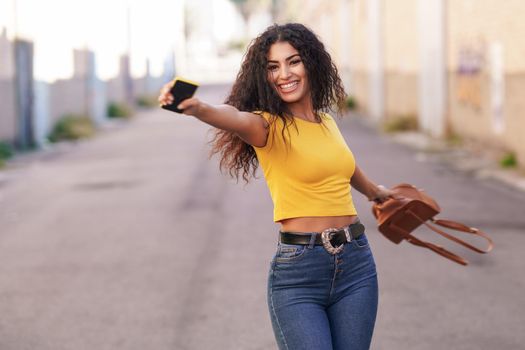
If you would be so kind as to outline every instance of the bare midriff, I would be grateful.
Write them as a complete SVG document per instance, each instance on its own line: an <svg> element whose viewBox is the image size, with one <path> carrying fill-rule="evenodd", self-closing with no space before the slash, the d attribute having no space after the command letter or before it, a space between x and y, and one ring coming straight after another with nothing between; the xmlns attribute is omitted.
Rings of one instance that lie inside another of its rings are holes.
<svg viewBox="0 0 525 350"><path fill-rule="evenodd" d="M311 232L321 232L328 228L341 228L354 223L357 219L357 215L349 215L345 216L331 216L309 217L301 217L284 219L280 221L281 227L280 231L291 232L295 232L299 233L302 232L306 233Z"/></svg>

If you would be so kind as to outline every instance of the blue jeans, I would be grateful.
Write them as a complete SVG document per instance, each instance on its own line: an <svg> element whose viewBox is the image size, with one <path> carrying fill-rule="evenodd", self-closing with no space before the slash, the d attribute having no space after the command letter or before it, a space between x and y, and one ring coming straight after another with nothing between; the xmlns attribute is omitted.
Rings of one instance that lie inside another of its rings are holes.
<svg viewBox="0 0 525 350"><path fill-rule="evenodd" d="M278 243L276 254L272 260L268 280L268 304L274 333L279 349L296 350L352 350L369 349L376 317L378 300L378 287L375 263L365 233L345 245L343 251L335 255L330 255L322 246L308 245L294 245Z"/></svg>

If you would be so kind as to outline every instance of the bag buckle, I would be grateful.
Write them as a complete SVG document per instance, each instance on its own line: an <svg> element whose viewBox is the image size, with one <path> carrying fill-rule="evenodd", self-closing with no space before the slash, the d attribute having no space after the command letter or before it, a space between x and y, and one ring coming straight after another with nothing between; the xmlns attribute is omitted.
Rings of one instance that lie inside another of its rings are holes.
<svg viewBox="0 0 525 350"><path fill-rule="evenodd" d="M343 250L344 246L344 244L338 245L340 246L335 247L332 245L331 240L336 233L340 231L340 230L333 228L328 228L321 232L321 236L322 244L326 251L332 255L338 254L339 253ZM347 236L347 241L348 239L348 234Z"/></svg>

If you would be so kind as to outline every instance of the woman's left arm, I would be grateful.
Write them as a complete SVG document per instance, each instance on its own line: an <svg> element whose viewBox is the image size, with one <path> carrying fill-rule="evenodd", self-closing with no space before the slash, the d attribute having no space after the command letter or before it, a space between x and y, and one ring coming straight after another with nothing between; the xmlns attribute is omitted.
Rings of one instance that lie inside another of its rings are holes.
<svg viewBox="0 0 525 350"><path fill-rule="evenodd" d="M383 186L377 185L366 177L366 176L356 164L355 170L350 182L351 186L361 193L367 197L369 201L375 201L380 203L382 202L394 194L391 190L387 189Z"/></svg>

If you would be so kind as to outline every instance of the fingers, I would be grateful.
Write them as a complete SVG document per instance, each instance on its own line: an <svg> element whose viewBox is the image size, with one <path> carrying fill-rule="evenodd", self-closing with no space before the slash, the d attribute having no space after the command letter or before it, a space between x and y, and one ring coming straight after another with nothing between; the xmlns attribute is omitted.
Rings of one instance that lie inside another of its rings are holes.
<svg viewBox="0 0 525 350"><path fill-rule="evenodd" d="M383 204L385 202L391 199L395 199L394 197L395 193L393 191L387 190L372 200L375 202L379 204Z"/></svg>
<svg viewBox="0 0 525 350"><path fill-rule="evenodd" d="M382 197L378 198L373 199L373 203L374 202L378 204L381 204L387 200L389 198L385 198Z"/></svg>
<svg viewBox="0 0 525 350"><path fill-rule="evenodd" d="M172 87L173 83L171 82L166 84L161 88L160 93L158 99L160 106L168 105L173 104L175 100L173 96L170 91ZM194 114L198 110L199 102L198 98L190 98L182 101L176 108L183 110L183 114Z"/></svg>
<svg viewBox="0 0 525 350"><path fill-rule="evenodd" d="M196 98L190 98L182 101L177 107L179 109L183 110L190 109L198 104L199 100Z"/></svg>
<svg viewBox="0 0 525 350"><path fill-rule="evenodd" d="M394 198L395 192L389 189L382 185L378 185L377 187L378 191L376 192L375 197L368 199L378 204L382 204L390 199Z"/></svg>
<svg viewBox="0 0 525 350"><path fill-rule="evenodd" d="M162 105L160 106L165 105L173 103L173 97L171 93L170 92L171 86L172 88L172 84L171 82L164 85L161 90L158 98L158 102Z"/></svg>

